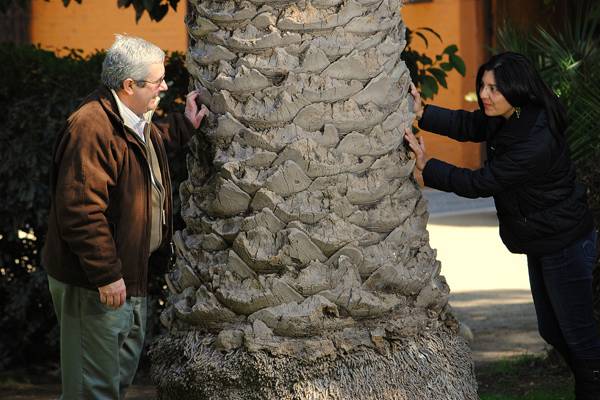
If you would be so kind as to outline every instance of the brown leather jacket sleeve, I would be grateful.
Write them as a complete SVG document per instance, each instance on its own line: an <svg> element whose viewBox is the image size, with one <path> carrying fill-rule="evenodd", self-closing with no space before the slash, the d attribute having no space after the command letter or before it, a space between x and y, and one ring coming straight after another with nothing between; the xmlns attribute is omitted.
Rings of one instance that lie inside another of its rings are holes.
<svg viewBox="0 0 600 400"><path fill-rule="evenodd" d="M78 119L70 120L59 141L54 161L58 169L55 179L55 204L61 237L66 241L73 252L78 256L80 264L91 283L99 287L121 279L121 264L105 213L108 206L110 188L116 184L119 169L118 152L111 136L97 126L98 121Z"/></svg>
<svg viewBox="0 0 600 400"><path fill-rule="evenodd" d="M165 148L169 157L176 152L182 147L186 145L193 135L195 130L190 121L182 113L172 112L165 118L159 121L155 121L155 123L159 129L164 142Z"/></svg>

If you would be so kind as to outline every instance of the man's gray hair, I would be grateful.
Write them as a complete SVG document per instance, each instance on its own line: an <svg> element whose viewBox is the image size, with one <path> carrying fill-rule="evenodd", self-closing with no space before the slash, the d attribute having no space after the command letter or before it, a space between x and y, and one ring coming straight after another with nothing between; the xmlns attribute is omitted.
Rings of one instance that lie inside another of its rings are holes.
<svg viewBox="0 0 600 400"><path fill-rule="evenodd" d="M130 78L137 82L147 78L149 64L164 63L165 55L164 51L157 46L141 38L137 37L117 34L115 41L108 50L102 66L101 80L104 85L111 89L118 90L122 88L122 84L124 80Z"/></svg>

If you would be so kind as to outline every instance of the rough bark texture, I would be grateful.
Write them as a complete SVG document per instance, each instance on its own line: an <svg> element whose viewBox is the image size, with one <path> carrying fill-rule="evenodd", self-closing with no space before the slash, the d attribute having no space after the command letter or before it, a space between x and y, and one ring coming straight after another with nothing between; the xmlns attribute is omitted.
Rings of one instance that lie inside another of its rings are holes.
<svg viewBox="0 0 600 400"><path fill-rule="evenodd" d="M188 164L190 178L181 186L182 212L187 228L176 234L177 267L166 276L171 298L161 318L171 333L157 341L152 352L154 373L161 399L477 399L469 350L459 336L447 303L449 290L428 241L426 204L412 176L414 165L403 146L403 130L412 122L408 94L409 72L399 57L405 45L399 0L348 0L286 1L192 1L194 11L189 30L193 40L187 65L213 114L203 132L208 144L196 136Z"/></svg>

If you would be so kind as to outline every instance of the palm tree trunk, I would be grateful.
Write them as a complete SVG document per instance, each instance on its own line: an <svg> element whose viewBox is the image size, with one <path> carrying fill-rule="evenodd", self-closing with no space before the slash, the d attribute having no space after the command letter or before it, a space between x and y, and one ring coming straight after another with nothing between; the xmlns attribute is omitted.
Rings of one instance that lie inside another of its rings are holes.
<svg viewBox="0 0 600 400"><path fill-rule="evenodd" d="M188 164L190 178L181 186L182 212L187 228L176 235L177 267L166 276L171 295L162 319L171 332L153 344L153 373L162 399L477 399L470 353L446 304L449 290L428 241L426 204L412 175L414 165L403 146L403 130L412 123L408 96L409 72L399 57L405 44L399 0L318 0L312 1L254 0L193 2L194 13L188 28L193 41L188 56L188 68L212 113L202 135L194 138Z"/></svg>

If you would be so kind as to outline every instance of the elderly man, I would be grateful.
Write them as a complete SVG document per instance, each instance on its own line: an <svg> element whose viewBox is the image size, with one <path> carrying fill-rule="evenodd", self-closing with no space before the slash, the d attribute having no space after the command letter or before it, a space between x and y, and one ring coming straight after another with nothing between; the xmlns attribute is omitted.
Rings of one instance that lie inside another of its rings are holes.
<svg viewBox="0 0 600 400"><path fill-rule="evenodd" d="M87 97L68 119L55 144L51 177L51 206L47 238L43 252L43 263L49 275L49 285L60 328L63 399L122 399L136 372L144 341L148 274L155 269L164 270L171 254L172 214L171 186L166 151L186 143L207 112L206 107L196 105L196 92L187 95L185 115L173 114L166 125L159 127L150 120L159 100L160 93L168 89L165 81L164 52L153 44L139 38L119 35L108 51L102 67L102 86Z"/></svg>

